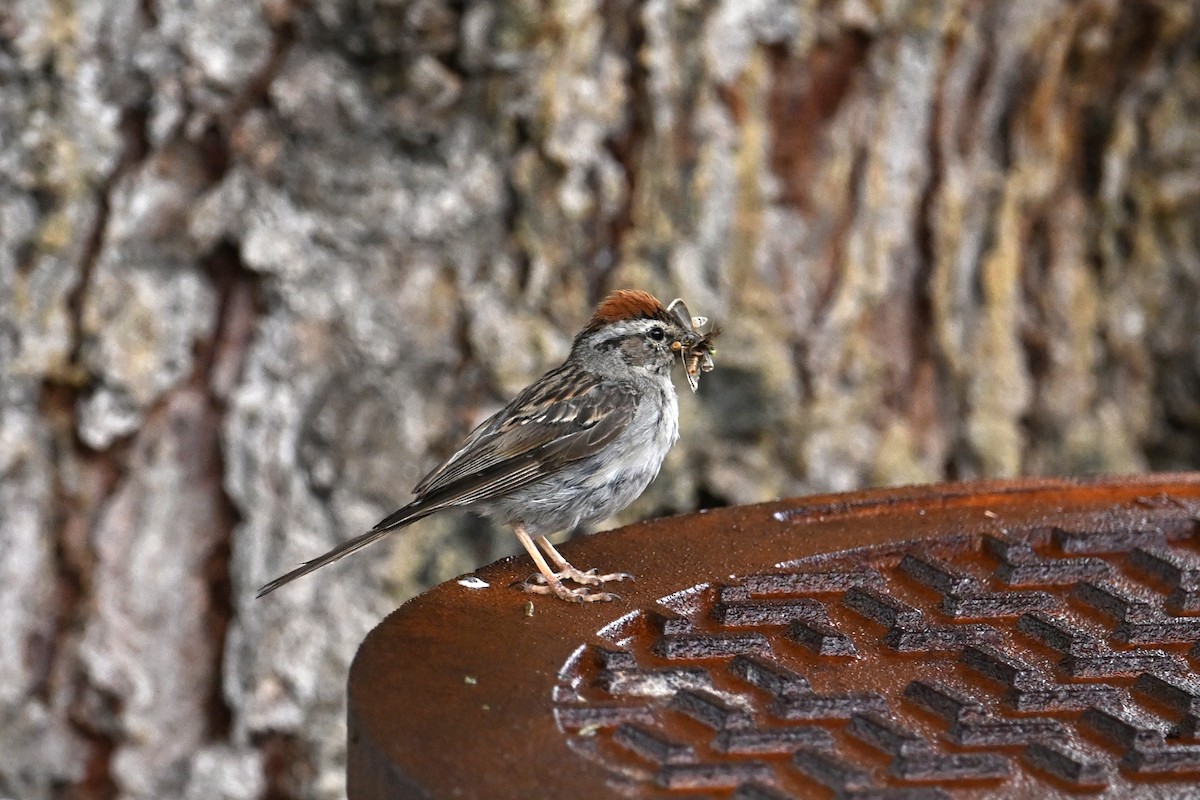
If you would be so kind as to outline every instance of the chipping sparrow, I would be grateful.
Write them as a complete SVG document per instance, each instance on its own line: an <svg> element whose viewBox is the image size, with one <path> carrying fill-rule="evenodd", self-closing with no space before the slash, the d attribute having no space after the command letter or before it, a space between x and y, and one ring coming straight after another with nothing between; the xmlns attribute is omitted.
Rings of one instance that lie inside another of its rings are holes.
<svg viewBox="0 0 1200 800"><path fill-rule="evenodd" d="M670 373L676 355L682 358L693 392L699 372L712 369L712 340L719 331L700 332L705 318L690 318L681 300L665 308L649 293L624 289L601 301L589 323L575 338L567 360L525 389L508 405L476 428L449 459L431 472L414 488L415 499L360 535L262 587L258 597L372 543L388 533L444 509L467 509L509 524L540 572L520 586L525 590L577 602L612 600L616 595L587 588L632 576L622 573L599 574L574 568L553 546L546 535L610 516L634 501L655 476L678 434L678 404Z"/></svg>

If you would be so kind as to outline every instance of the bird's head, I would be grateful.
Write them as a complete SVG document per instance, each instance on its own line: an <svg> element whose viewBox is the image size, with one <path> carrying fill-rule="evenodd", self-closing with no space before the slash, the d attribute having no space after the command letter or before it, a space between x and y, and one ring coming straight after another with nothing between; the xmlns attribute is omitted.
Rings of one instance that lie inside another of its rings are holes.
<svg viewBox="0 0 1200 800"><path fill-rule="evenodd" d="M606 372L633 369L637 373L666 374L677 357L683 361L690 385L695 392L699 372L712 370L712 341L720 331L715 328L706 333L700 330L706 321L702 318L691 318L682 300L676 300L665 307L649 293L638 290L618 290L607 297L598 305L589 323L576 338L573 347L573 354L582 358L588 367L600 372Z"/></svg>

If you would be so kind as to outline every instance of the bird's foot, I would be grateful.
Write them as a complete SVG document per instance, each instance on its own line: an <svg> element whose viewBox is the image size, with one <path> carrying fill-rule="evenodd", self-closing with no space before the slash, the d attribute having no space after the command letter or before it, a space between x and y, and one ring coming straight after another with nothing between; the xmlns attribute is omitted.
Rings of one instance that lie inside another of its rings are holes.
<svg viewBox="0 0 1200 800"><path fill-rule="evenodd" d="M580 586L576 588L567 588L560 578L550 581L538 572L525 581L516 585L523 591L529 593L555 596L565 601L581 603L600 602L608 602L621 599L619 595L609 592L593 591L586 586Z"/></svg>
<svg viewBox="0 0 1200 800"><path fill-rule="evenodd" d="M560 581L569 581L586 586L598 586L608 582L630 580L634 580L634 576L630 573L620 572L599 574L597 569L581 570L568 564L554 575ZM546 583L546 577L539 573L531 576L531 580L541 583Z"/></svg>

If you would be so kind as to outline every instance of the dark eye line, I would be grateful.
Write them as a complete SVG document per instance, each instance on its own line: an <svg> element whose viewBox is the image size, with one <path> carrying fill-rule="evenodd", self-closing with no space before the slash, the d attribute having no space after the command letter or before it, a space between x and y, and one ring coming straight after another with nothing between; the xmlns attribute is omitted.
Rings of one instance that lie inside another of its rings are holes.
<svg viewBox="0 0 1200 800"><path fill-rule="evenodd" d="M631 338L637 337L640 334L632 333L618 333L599 340L596 344L597 349L604 350L610 350L619 347L622 343Z"/></svg>

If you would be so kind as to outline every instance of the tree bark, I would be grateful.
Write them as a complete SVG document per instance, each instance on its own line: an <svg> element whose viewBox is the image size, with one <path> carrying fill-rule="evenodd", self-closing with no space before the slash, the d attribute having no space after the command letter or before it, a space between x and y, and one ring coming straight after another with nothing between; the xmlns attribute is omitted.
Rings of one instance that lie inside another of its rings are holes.
<svg viewBox="0 0 1200 800"><path fill-rule="evenodd" d="M14 0L0 13L0 795L24 798L335 798L342 793L344 675L358 641L386 612L419 589L515 550L508 534L469 518L433 518L367 554L256 602L255 587L390 513L472 425L563 356L594 301L626 285L676 297L725 326L716 371L682 399L683 437L653 487L621 519L826 490L976 476L1195 469L1200 459L1200 10L1189 0L862 3L723 0L504 1L232 0Z"/></svg>

